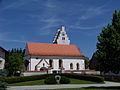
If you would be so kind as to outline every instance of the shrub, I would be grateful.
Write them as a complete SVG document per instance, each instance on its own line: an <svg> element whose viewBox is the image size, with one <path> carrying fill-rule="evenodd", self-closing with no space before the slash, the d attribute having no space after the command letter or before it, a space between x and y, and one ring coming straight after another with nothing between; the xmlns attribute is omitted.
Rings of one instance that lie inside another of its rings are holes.
<svg viewBox="0 0 120 90"><path fill-rule="evenodd" d="M54 76L50 76L44 80L44 83L47 84L57 84L57 83Z"/></svg>
<svg viewBox="0 0 120 90"><path fill-rule="evenodd" d="M10 84L13 83L23 82L27 81L31 81L44 79L50 75L46 74L44 75L37 75L31 76L27 76L13 77L8 77L4 78L5 81ZM0 80L1 80L1 79L0 78Z"/></svg>
<svg viewBox="0 0 120 90"><path fill-rule="evenodd" d="M55 77L55 75L51 75L53 76L49 76L49 77L45 79L44 83L47 84L57 84ZM70 79L64 76L61 76L60 83L61 84L66 84L70 83Z"/></svg>
<svg viewBox="0 0 120 90"><path fill-rule="evenodd" d="M74 74L76 73L70 74L66 73L64 74L60 74L63 76L67 76L65 77L71 78L83 80L96 82L101 83L99 82L104 82L104 78L100 76L90 75L86 75Z"/></svg>
<svg viewBox="0 0 120 90"><path fill-rule="evenodd" d="M23 82L27 81L31 81L45 79L50 76L55 76L55 74L46 74L42 75L38 75L32 76L27 76L13 77L0 78L0 80L2 80L8 83L8 84L15 83ZM96 82L101 83L99 82L104 82L104 78L100 76L90 75L83 75L72 73L73 74L65 73L64 74L60 74L61 77L62 75L61 82L59 82L63 84L64 81L64 84L70 81L66 79L62 76L68 77L66 78L71 78L83 80ZM53 82L52 79L51 81Z"/></svg>
<svg viewBox="0 0 120 90"><path fill-rule="evenodd" d="M0 70L0 90L6 90L7 86L6 84L7 84L4 79L6 76L6 71L4 70Z"/></svg>
<svg viewBox="0 0 120 90"><path fill-rule="evenodd" d="M61 84L69 84L70 83L70 79L64 76L63 75L60 81Z"/></svg>

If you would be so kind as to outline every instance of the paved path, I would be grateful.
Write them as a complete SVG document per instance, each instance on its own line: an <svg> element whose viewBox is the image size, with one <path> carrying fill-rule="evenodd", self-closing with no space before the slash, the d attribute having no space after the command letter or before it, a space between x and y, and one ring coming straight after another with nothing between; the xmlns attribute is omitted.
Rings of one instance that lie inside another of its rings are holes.
<svg viewBox="0 0 120 90"><path fill-rule="evenodd" d="M54 89L67 88L77 88L90 87L120 87L120 83L110 82L105 81L105 84L72 84L58 85L41 85L37 86L39 85L33 86L13 86L9 87L9 89L7 90L41 90Z"/></svg>

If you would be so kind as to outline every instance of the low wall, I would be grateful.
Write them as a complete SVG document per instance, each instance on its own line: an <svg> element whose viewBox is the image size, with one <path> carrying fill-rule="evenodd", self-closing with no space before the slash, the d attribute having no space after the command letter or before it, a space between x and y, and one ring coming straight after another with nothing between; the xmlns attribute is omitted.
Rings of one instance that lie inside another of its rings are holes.
<svg viewBox="0 0 120 90"><path fill-rule="evenodd" d="M90 70L64 70L63 73L76 73L86 75L84 74L91 75L100 75L100 71ZM48 72L46 71L22 71L21 74L21 76L25 76L38 75L50 73L48 70Z"/></svg>
<svg viewBox="0 0 120 90"><path fill-rule="evenodd" d="M21 71L21 76L29 76L36 75L47 74L47 71L23 71L22 73Z"/></svg>
<svg viewBox="0 0 120 90"><path fill-rule="evenodd" d="M90 70L66 70L65 73L76 73L86 75L84 74L91 75L100 75L100 71Z"/></svg>

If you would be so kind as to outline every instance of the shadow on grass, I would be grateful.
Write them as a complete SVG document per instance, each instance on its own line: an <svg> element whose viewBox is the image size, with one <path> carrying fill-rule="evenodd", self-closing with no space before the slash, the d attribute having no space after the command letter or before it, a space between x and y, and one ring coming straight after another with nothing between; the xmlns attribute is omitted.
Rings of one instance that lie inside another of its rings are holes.
<svg viewBox="0 0 120 90"><path fill-rule="evenodd" d="M116 89L114 90L120 90L120 86L111 86L107 87L101 86L89 86L91 87L87 87L83 89L104 89L108 90L109 89L114 89L112 90Z"/></svg>

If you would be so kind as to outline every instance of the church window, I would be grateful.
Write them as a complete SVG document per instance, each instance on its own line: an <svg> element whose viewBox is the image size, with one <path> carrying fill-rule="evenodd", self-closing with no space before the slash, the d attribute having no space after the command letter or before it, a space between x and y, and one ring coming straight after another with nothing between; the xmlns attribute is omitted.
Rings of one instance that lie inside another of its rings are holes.
<svg viewBox="0 0 120 90"><path fill-rule="evenodd" d="M43 64L43 68L45 66L44 62Z"/></svg>
<svg viewBox="0 0 120 90"><path fill-rule="evenodd" d="M64 32L63 31L62 36L65 36Z"/></svg>
<svg viewBox="0 0 120 90"><path fill-rule="evenodd" d="M75 69L79 70L79 63L77 63L76 66L77 68Z"/></svg>
<svg viewBox="0 0 120 90"><path fill-rule="evenodd" d="M53 60L50 59L49 62L50 67L53 67Z"/></svg>
<svg viewBox="0 0 120 90"><path fill-rule="evenodd" d="M70 63L70 69L73 69L73 65L74 64Z"/></svg>
<svg viewBox="0 0 120 90"><path fill-rule="evenodd" d="M38 57L35 58L38 59Z"/></svg>
<svg viewBox="0 0 120 90"><path fill-rule="evenodd" d="M65 37L62 37L62 40L65 40Z"/></svg>
<svg viewBox="0 0 120 90"><path fill-rule="evenodd" d="M0 66L2 64L2 60L0 60Z"/></svg>
<svg viewBox="0 0 120 90"><path fill-rule="evenodd" d="M59 68L62 67L62 60L60 58L59 63Z"/></svg>

